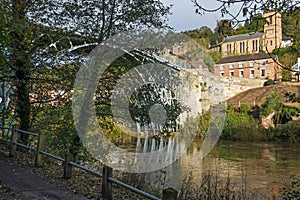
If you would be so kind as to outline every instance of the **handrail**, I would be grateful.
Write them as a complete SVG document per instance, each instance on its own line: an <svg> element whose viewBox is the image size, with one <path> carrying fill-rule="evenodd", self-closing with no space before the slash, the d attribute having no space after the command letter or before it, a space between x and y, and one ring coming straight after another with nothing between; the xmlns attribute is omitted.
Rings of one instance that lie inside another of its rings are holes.
<svg viewBox="0 0 300 200"><path fill-rule="evenodd" d="M38 136L38 134L37 133L29 132L31 131L26 131L18 129L15 129L15 131L22 133L28 134L29 135Z"/></svg>
<svg viewBox="0 0 300 200"><path fill-rule="evenodd" d="M151 200L161 200L161 199L155 196L138 189L123 182L114 178L110 177L109 176L108 180L111 181L111 182L123 187L135 193L145 197Z"/></svg>
<svg viewBox="0 0 300 200"><path fill-rule="evenodd" d="M12 128L6 127L1 127L0 129L1 129L14 130Z"/></svg>
<svg viewBox="0 0 300 200"><path fill-rule="evenodd" d="M1 138L0 139L0 140L5 142L9 142L11 141Z"/></svg>
<svg viewBox="0 0 300 200"><path fill-rule="evenodd" d="M80 169L96 176L99 177L103 178L103 174L101 173L99 173L93 170L89 169L86 167L73 162L69 162L70 165L71 163L71 165Z"/></svg>
<svg viewBox="0 0 300 200"><path fill-rule="evenodd" d="M44 151L39 152L43 155L47 156L56 160L58 160L63 162L66 160L62 158L61 157L53 155Z"/></svg>
<svg viewBox="0 0 300 200"><path fill-rule="evenodd" d="M16 142L12 144L17 144L15 145L20 146L27 149L31 150L36 151L36 149L32 147L30 147L21 143Z"/></svg>
<svg viewBox="0 0 300 200"><path fill-rule="evenodd" d="M118 185L135 193L147 198L151 200L161 200L161 199L155 196L136 188L123 182L112 177L108 177L107 180L110 182ZM67 165L70 165L87 172L101 178L104 178L104 174L97 172L86 167L73 162L68 162ZM6 142L11 143L11 145L19 146L30 150L37 151L38 148L34 148L18 142L16 140L16 134L11 141L1 138L0 139L2 141ZM36 153L39 154L55 159L65 163L66 159L56 156L44 151L40 151ZM21 133L23 133L34 136L38 136L40 135L29 131L26 131L18 129L12 129L16 132L12 134ZM38 140L38 144L39 146L39 142Z"/></svg>

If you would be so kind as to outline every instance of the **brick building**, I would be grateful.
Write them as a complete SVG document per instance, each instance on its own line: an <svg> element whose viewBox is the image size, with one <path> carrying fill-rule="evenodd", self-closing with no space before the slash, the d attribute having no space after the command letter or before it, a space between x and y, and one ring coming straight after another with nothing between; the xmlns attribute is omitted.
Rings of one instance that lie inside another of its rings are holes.
<svg viewBox="0 0 300 200"><path fill-rule="evenodd" d="M226 37L221 46L221 53L223 58L215 66L215 72L222 76L232 76L244 78L252 78L267 79L280 80L280 68L278 64L277 65L278 59L276 58L271 58L267 52L272 52L276 48L281 47L282 43L281 13L270 12L263 15L266 20L263 32L259 32L236 35Z"/></svg>
<svg viewBox="0 0 300 200"><path fill-rule="evenodd" d="M266 53L257 53L255 54L243 55L224 57L220 62L216 64L215 69L215 73L222 77L222 76L237 77L244 78L269 79L278 80L280 79L281 69L278 65L274 60L278 59L275 57L271 57Z"/></svg>

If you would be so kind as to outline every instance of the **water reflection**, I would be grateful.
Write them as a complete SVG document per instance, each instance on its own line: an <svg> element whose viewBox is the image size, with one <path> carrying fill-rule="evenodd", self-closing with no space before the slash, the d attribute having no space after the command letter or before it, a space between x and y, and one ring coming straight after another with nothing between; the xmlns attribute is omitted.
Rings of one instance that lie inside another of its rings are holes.
<svg viewBox="0 0 300 200"><path fill-rule="evenodd" d="M255 143L229 142L222 141L218 143L207 157L201 160L199 155L202 142L200 139L196 138L182 156L171 165L159 171L143 174L147 187L147 191L158 191L165 187L173 187L179 189L183 179L189 175L193 175L192 180L195 184L199 183L204 173L210 171L218 174L219 177L225 179L229 176L231 180L239 186L246 184L248 190L257 191L271 195L277 194L279 189L285 182L289 182L292 175L300 176L300 144L274 143L259 142ZM175 138L137 138L128 143L121 145L137 152L141 152L158 151L166 146L169 152L176 152L180 148L177 143Z"/></svg>

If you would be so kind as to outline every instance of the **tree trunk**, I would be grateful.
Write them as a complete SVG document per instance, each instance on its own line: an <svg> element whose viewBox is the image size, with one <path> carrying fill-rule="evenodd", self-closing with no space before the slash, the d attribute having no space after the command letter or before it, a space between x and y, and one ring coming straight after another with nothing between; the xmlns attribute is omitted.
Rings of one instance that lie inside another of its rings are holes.
<svg viewBox="0 0 300 200"><path fill-rule="evenodd" d="M25 14L27 7L30 2L22 0L13 0L12 5L13 13L11 25L12 27L11 40L12 55L10 59L10 64L15 73L16 99L16 112L20 122L20 130L28 130L30 125L30 101L29 97L30 75L31 62L30 53L30 42L29 44L31 33L29 27L29 23L26 19L26 14ZM28 144L28 134L21 134L21 139L23 143Z"/></svg>

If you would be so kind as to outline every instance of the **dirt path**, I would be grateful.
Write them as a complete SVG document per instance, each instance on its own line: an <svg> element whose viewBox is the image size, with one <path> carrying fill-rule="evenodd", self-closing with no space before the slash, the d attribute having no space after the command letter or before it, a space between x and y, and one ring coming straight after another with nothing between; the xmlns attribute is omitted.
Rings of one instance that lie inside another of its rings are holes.
<svg viewBox="0 0 300 200"><path fill-rule="evenodd" d="M280 83L263 87L251 89L243 92L227 100L228 105L232 104L237 106L240 101L241 104L246 103L250 105L254 105L254 101L257 105L259 105L265 101L265 99L273 93L277 93L281 96L283 100L285 99L284 94L287 92L295 93L298 96L300 96L300 83L295 83L283 82L285 83ZM294 106L300 106L300 104L298 103L286 103L286 104Z"/></svg>
<svg viewBox="0 0 300 200"><path fill-rule="evenodd" d="M74 194L62 185L57 184L59 183L52 184L50 179L46 177L39 176L38 174L32 172L32 169L28 166L21 166L12 159L7 157L5 153L0 151L0 199L6 200L15 199L29 200L36 199L42 200L55 199L63 199L82 200L89 199L79 194Z"/></svg>

